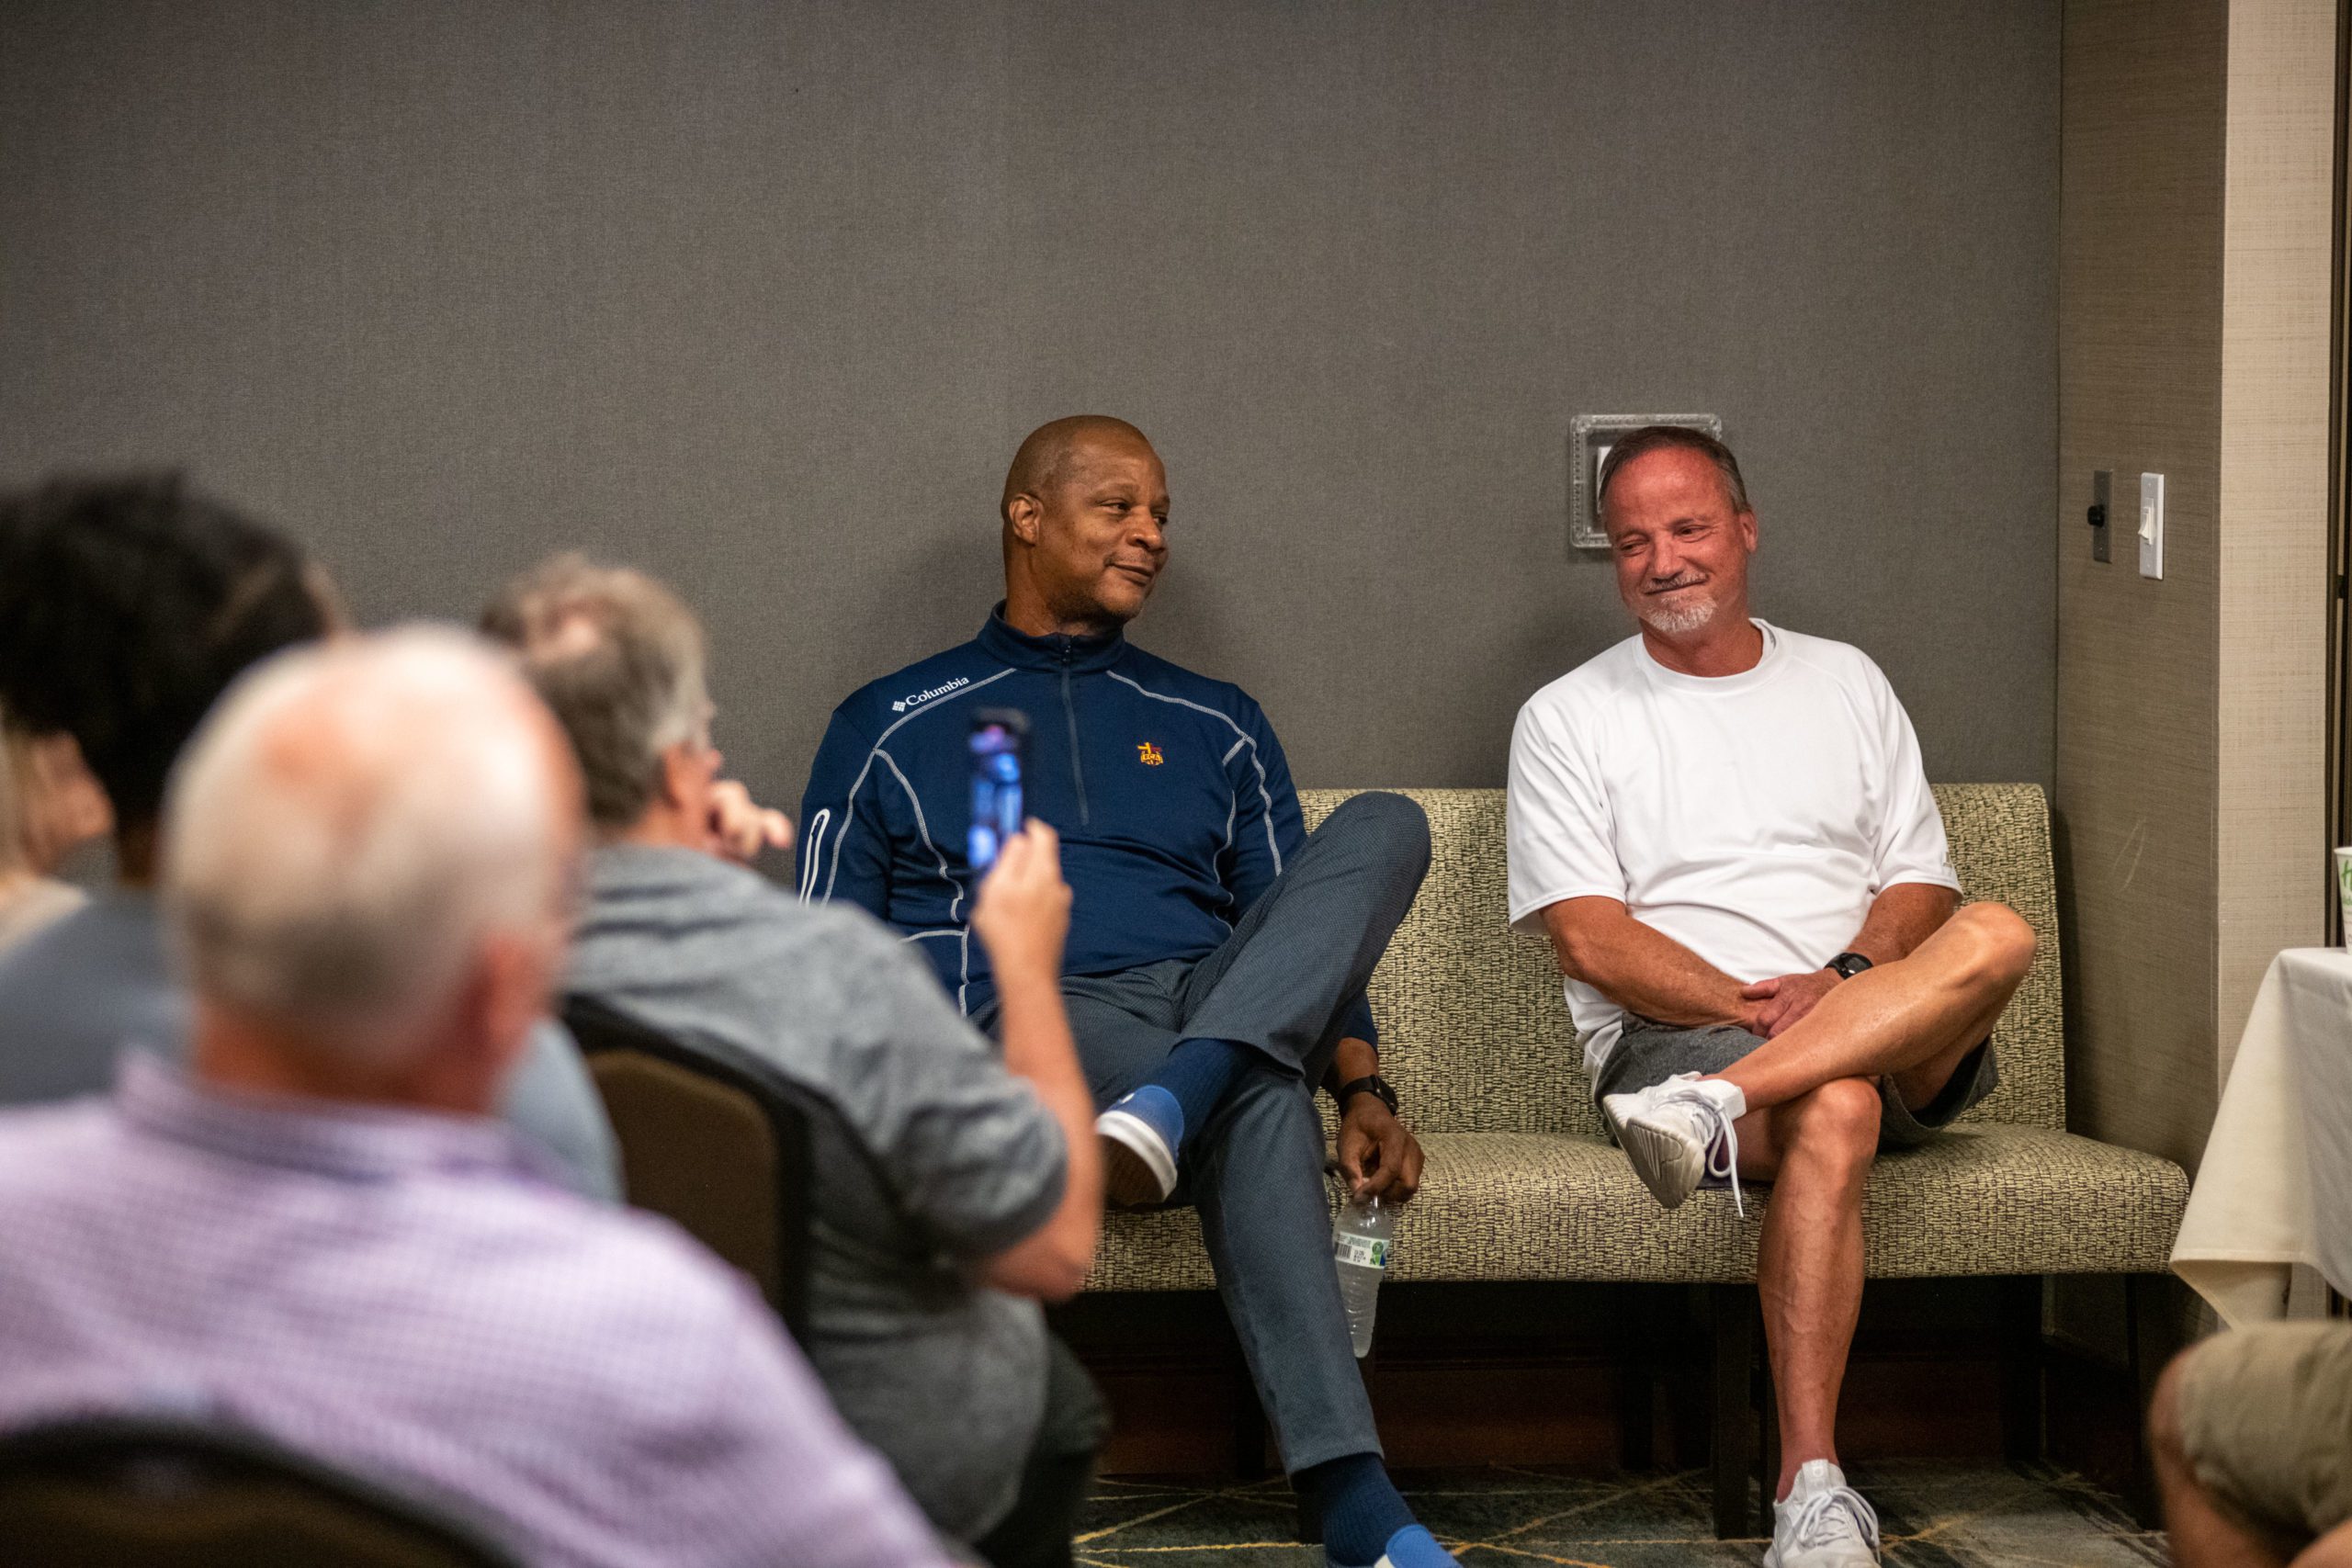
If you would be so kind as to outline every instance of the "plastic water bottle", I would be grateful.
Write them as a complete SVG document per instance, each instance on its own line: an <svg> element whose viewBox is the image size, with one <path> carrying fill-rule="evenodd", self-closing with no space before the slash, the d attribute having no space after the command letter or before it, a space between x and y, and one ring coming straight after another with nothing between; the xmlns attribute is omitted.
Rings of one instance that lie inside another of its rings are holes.
<svg viewBox="0 0 2352 1568"><path fill-rule="evenodd" d="M1375 1196L1361 1201L1351 1199L1340 1211L1334 1224L1333 1251L1340 1287L1349 1323L1354 1356L1361 1359L1369 1353L1373 1338L1379 1285L1388 1262L1393 1243L1394 1213Z"/></svg>

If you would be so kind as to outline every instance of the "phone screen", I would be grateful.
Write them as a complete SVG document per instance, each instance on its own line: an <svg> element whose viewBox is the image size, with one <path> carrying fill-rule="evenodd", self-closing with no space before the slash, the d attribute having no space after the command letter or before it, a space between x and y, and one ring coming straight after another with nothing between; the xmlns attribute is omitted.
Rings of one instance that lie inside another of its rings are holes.
<svg viewBox="0 0 2352 1568"><path fill-rule="evenodd" d="M983 710L974 715L968 741L972 768L971 818L967 841L967 861L975 872L984 872L993 865L1005 840L1021 830L1023 818L1023 757L1028 724L1025 715L1012 710Z"/></svg>

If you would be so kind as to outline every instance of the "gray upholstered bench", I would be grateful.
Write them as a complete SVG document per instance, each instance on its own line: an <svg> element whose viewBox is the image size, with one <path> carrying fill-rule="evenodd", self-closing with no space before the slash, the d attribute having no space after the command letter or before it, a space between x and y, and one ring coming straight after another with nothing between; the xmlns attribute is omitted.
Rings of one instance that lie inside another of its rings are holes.
<svg viewBox="0 0 2352 1568"><path fill-rule="evenodd" d="M1422 1194L1399 1218L1394 1279L1407 1281L1542 1280L1715 1285L1714 1468L1718 1529L1737 1534L1746 1523L1748 1470L1770 1451L1770 1411L1760 1424L1748 1404L1755 1340L1752 1281L1759 1220L1769 1192L1752 1190L1744 1222L1726 1193L1703 1193L1672 1213L1659 1210L1602 1134L1547 942L1506 928L1504 797L1500 790L1408 790L1430 815L1434 853L1427 883L1373 982L1384 1065L1428 1154ZM1936 791L1967 897L2007 902L2041 933L2040 955L1996 1033L2003 1084L1951 1133L1922 1150L1881 1158L1865 1193L1868 1264L1872 1277L2012 1276L2013 1331L2039 1342L2041 1276L2060 1274L2161 1275L2187 1199L2185 1173L2164 1159L2066 1134L2058 939L2046 807L2036 786L1942 785ZM1177 1210L1113 1217L1090 1288L1097 1292L1207 1289L1214 1283L1193 1212ZM2011 1450L2024 1458L2040 1445L2039 1380L2030 1362L2008 1391ZM1317 791L1302 795L1311 824L1350 792Z"/></svg>

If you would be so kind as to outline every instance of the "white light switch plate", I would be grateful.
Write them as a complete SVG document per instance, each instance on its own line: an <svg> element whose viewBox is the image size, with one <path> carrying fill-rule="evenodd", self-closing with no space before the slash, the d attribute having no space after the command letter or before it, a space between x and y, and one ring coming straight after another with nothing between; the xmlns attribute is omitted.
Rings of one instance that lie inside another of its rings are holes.
<svg viewBox="0 0 2352 1568"><path fill-rule="evenodd" d="M2160 580L2164 577L2164 515L2165 475L2144 472L2141 475L2137 535L2139 548L2139 571L2145 578Z"/></svg>

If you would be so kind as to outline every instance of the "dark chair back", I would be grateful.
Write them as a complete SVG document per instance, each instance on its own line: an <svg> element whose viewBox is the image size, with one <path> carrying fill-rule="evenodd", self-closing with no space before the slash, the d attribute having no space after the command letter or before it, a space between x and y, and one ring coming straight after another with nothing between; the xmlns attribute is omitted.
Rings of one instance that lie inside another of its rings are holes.
<svg viewBox="0 0 2352 1568"><path fill-rule="evenodd" d="M454 1515L363 1481L251 1433L192 1420L106 1417L57 1422L0 1437L0 1561L60 1568L518 1568L521 1560Z"/></svg>
<svg viewBox="0 0 2352 1568"><path fill-rule="evenodd" d="M805 1329L812 1180L811 1124L820 1109L771 1066L720 1041L667 1036L596 998L574 994L564 1001L563 1018L583 1053L618 1138L628 1200L634 1205L664 1215L752 1279L796 1337Z"/></svg>

